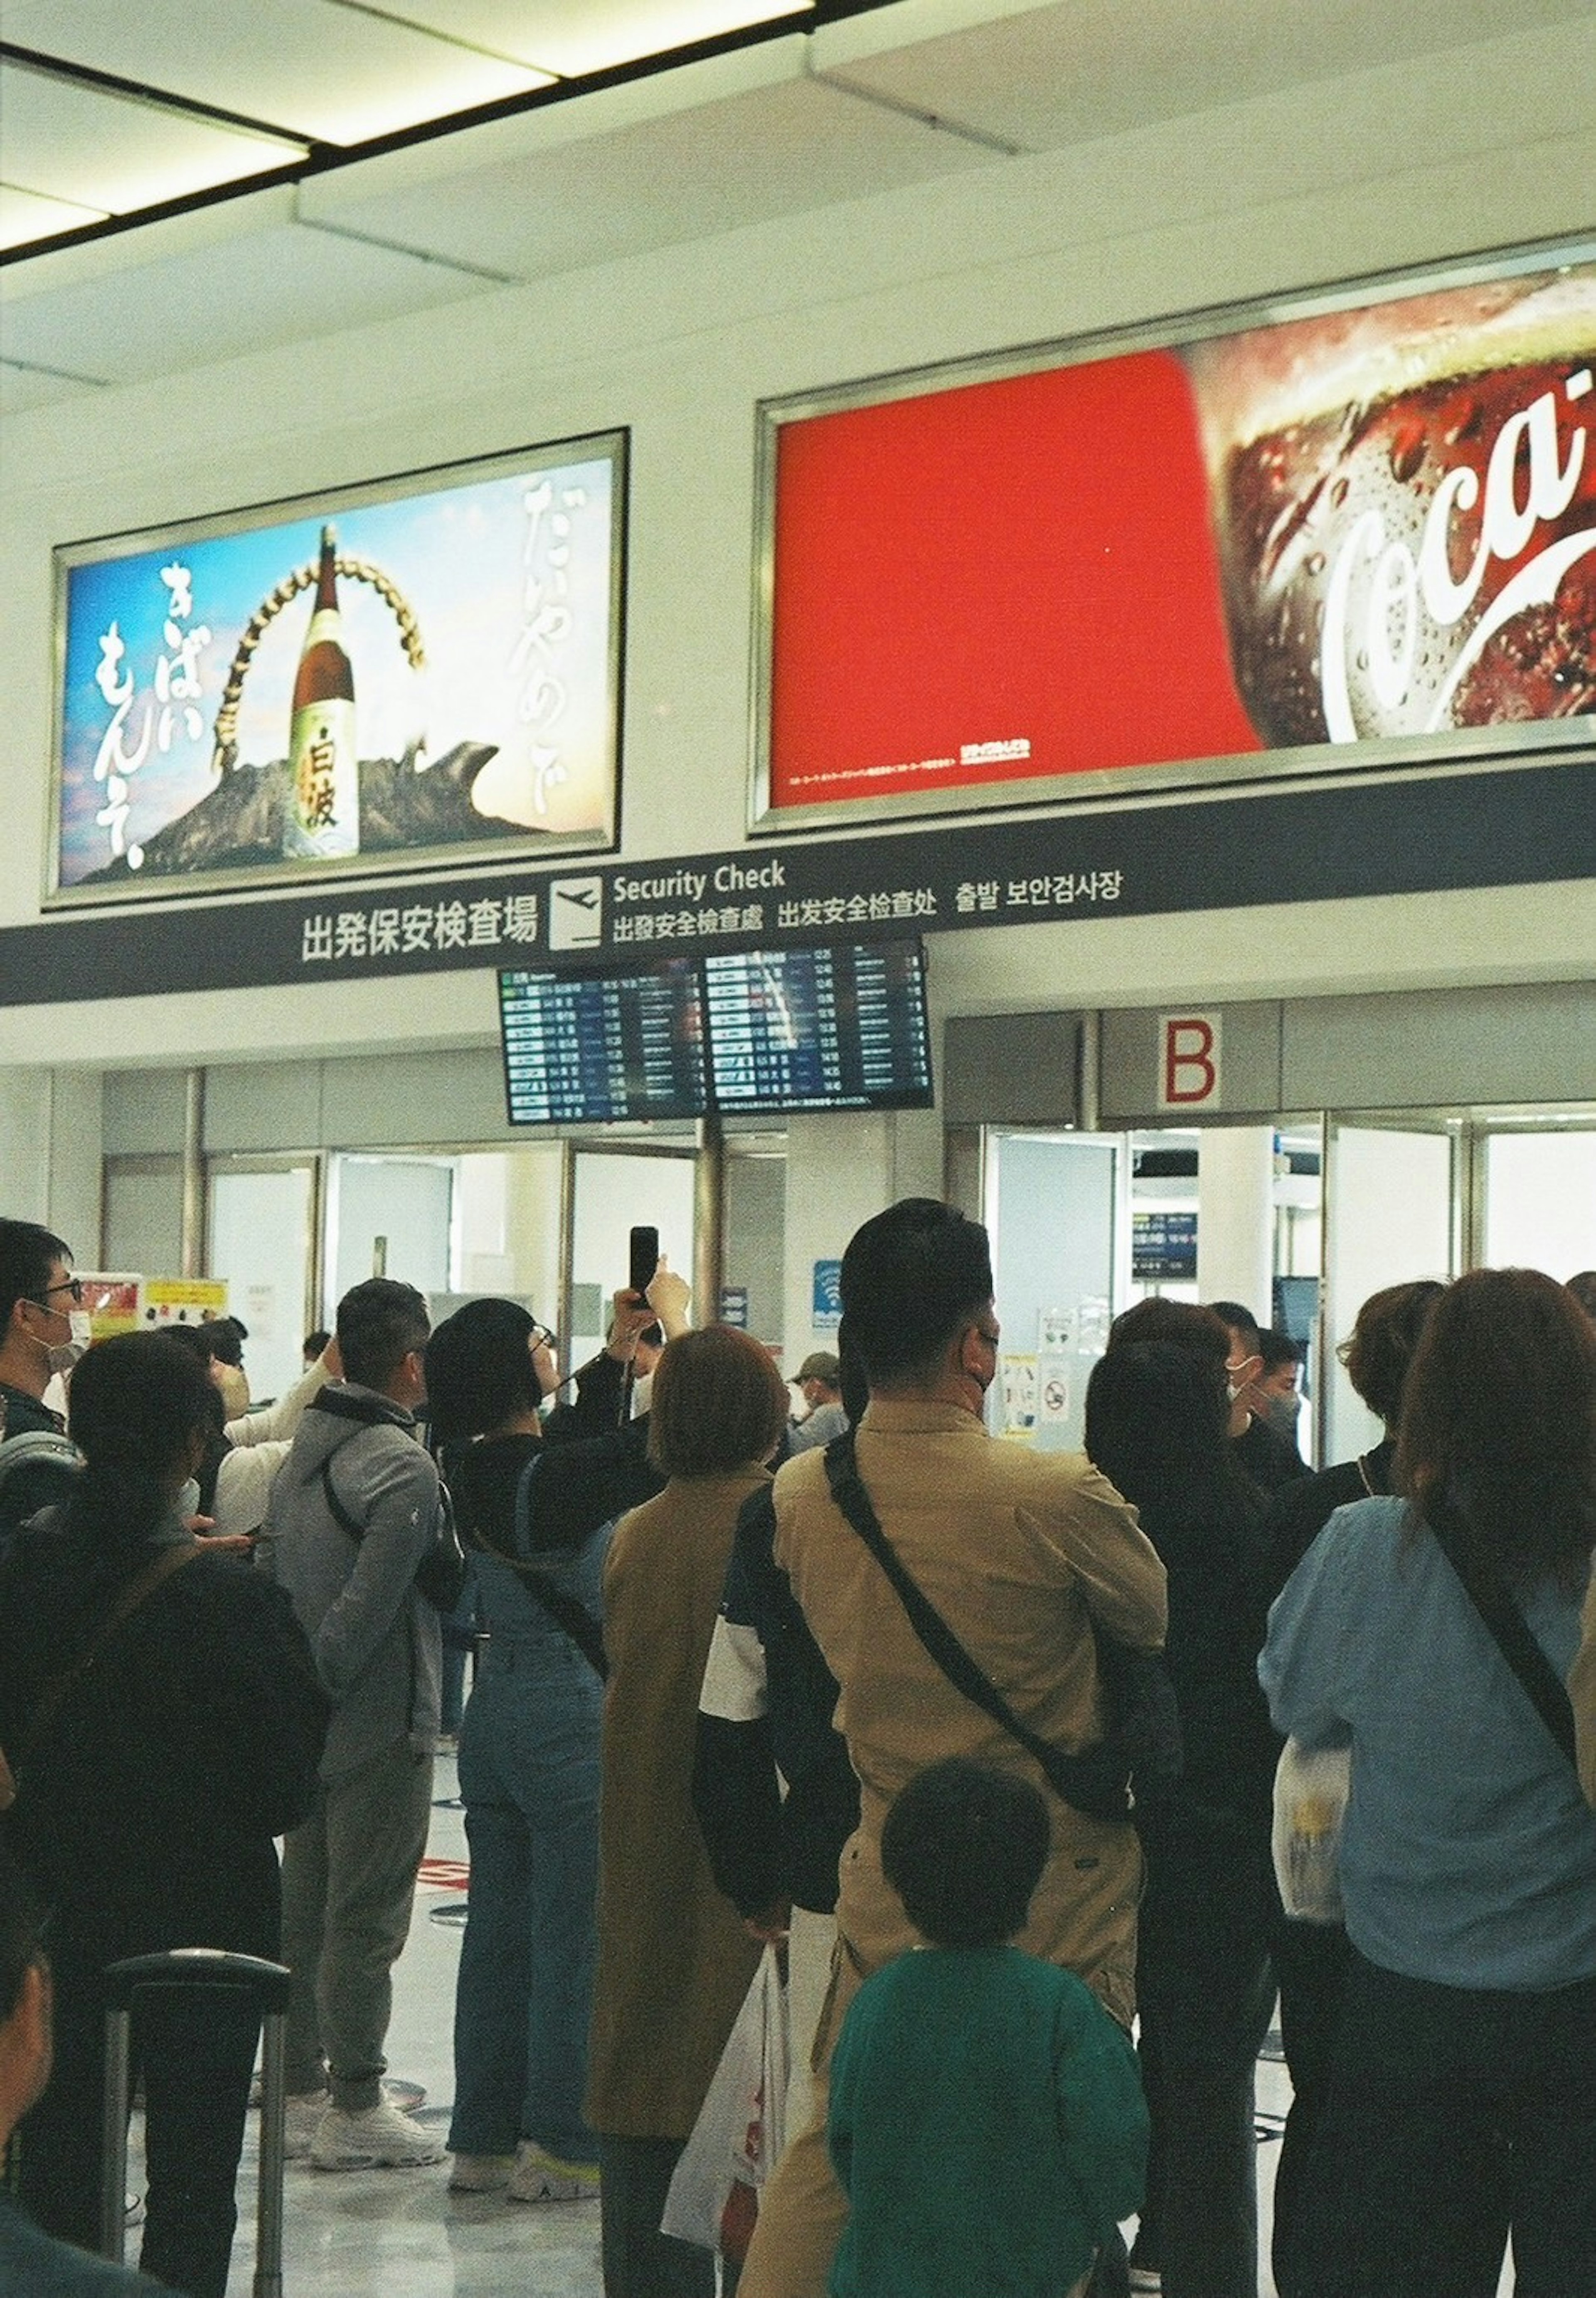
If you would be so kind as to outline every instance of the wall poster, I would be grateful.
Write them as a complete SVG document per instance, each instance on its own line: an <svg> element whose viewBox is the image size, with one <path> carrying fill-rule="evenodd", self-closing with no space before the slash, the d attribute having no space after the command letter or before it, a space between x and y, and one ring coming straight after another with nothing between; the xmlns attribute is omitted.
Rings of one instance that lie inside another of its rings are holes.
<svg viewBox="0 0 1596 2298"><path fill-rule="evenodd" d="M515 860L613 846L616 836L625 442L619 433L540 447L182 525L58 548L56 558L56 735L46 905L103 902L259 883L313 883L485 856Z"/></svg>
<svg viewBox="0 0 1596 2298"><path fill-rule="evenodd" d="M890 815L1128 794L1154 789L1590 746L1596 690L1596 244L1526 251L1272 304L765 405L760 412L764 542L750 828L765 833Z"/></svg>

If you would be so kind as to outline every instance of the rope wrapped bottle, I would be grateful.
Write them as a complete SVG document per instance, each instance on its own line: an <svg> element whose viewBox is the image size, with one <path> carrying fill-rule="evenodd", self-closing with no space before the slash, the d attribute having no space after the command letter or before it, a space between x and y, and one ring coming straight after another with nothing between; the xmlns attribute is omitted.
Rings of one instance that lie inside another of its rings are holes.
<svg viewBox="0 0 1596 2298"><path fill-rule="evenodd" d="M286 575L260 604L242 633L216 715L213 732L212 771L218 777L235 771L238 765L237 724L244 682L261 639L279 614L300 594L319 583L320 565L311 562ZM335 553L333 564L336 579L362 583L375 591L393 613L404 652L413 669L419 672L426 666L425 649L415 612L401 591L383 570L366 560Z"/></svg>

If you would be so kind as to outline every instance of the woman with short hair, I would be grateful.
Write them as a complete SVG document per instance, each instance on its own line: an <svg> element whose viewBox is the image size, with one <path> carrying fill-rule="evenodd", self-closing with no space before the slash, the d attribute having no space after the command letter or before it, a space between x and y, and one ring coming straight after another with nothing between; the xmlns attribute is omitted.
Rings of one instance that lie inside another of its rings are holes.
<svg viewBox="0 0 1596 2298"><path fill-rule="evenodd" d="M604 1568L605 1644L610 1667L604 1715L597 1977L587 2113L601 2141L605 2298L714 2298L714 2255L658 2232L666 2190L763 1950L715 1886L692 1806L691 1783L699 1693L740 1507L769 1480L765 1465L785 1429L788 1393L767 1352L747 1333L715 1326L669 1342L653 1378L649 1451L667 1486L617 1525Z"/></svg>
<svg viewBox="0 0 1596 2298"><path fill-rule="evenodd" d="M1277 1724L1311 1748L1350 1745L1352 1784L1341 1842L1340 1878L1352 1958L1325 2110L1304 2195L1302 2298L1377 2298L1420 2289L1434 2298L1491 2298L1501 2275L1503 2222L1510 2226L1517 2298L1562 2298L1596 2285L1596 1822L1567 1754L1464 1583L1515 1613L1557 1680L1568 1679L1596 1539L1596 1331L1562 1286L1534 1270L1477 1270L1435 1301L1403 1391L1393 1497L1368 1499L1335 1514L1274 1606L1261 1674Z"/></svg>

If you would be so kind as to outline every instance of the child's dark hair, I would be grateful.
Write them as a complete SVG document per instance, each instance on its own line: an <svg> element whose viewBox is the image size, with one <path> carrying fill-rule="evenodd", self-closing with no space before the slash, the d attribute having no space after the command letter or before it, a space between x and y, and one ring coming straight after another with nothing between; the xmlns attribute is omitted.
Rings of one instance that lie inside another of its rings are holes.
<svg viewBox="0 0 1596 2298"><path fill-rule="evenodd" d="M921 1771L897 1796L888 1813L881 1837L881 1866L915 1929L933 1946L965 1948L1000 1946L1021 1930L1049 1850L1050 1825L1044 1798L1028 1781L959 1758L949 1758Z"/></svg>

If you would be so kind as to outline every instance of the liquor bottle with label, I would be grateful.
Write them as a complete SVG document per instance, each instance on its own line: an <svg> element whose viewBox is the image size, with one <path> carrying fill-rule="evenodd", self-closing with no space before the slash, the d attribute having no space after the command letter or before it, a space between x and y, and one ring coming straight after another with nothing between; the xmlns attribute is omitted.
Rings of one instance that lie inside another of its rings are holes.
<svg viewBox="0 0 1596 2298"><path fill-rule="evenodd" d="M286 858L333 859L357 854L360 847L360 798L352 670L343 642L336 591L335 534L330 525L322 529L317 594L294 687L289 757L289 788L283 842Z"/></svg>

